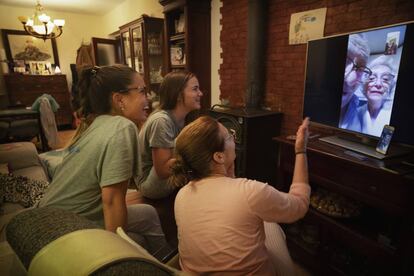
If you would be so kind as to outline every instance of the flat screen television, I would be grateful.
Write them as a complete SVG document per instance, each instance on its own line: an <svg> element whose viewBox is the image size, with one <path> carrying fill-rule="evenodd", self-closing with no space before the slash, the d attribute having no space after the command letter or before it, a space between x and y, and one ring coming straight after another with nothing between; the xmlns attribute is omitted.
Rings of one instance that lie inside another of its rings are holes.
<svg viewBox="0 0 414 276"><path fill-rule="evenodd" d="M303 115L310 117L312 122L335 128L362 141L373 140L378 140L384 125L391 125L395 127L393 141L414 146L414 21L390 26L312 40L308 42Z"/></svg>

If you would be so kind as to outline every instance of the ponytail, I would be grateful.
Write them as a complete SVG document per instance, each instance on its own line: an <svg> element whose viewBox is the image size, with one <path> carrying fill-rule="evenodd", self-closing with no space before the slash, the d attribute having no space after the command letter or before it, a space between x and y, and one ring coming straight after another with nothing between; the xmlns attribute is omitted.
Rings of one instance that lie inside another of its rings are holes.
<svg viewBox="0 0 414 276"><path fill-rule="evenodd" d="M81 71L78 86L79 93L74 101L78 103L78 109L75 111L81 122L77 129L75 134L70 143L71 146L80 138L85 131L93 122L97 116L105 114L110 114L112 107L112 101L111 97L113 92L127 93L127 87L131 84L134 73L137 73L133 69L124 65L115 65L111 66L105 66L101 67L97 66L86 68Z"/></svg>
<svg viewBox="0 0 414 276"><path fill-rule="evenodd" d="M178 136L176 140L175 154L176 162L171 166L172 174L169 178L167 183L175 187L182 187L192 180L198 180L208 176L211 174L210 164L215 152L222 152L224 149L224 140L220 135L218 122L213 118L206 116L202 116L185 127Z"/></svg>

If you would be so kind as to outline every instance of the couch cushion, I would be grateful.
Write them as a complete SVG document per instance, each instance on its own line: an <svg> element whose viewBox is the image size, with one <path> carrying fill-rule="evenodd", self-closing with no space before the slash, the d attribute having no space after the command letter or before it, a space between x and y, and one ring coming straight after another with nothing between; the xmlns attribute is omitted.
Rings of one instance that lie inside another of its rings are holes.
<svg viewBox="0 0 414 276"><path fill-rule="evenodd" d="M34 144L29 142L20 142L18 143L0 144L0 163L9 163L9 168L12 172L19 169L34 166L41 166L41 165L36 148Z"/></svg>
<svg viewBox="0 0 414 276"><path fill-rule="evenodd" d="M35 256L42 248L60 237L77 230L99 228L96 224L82 217L67 211L50 207L41 207L32 209L22 212L13 218L7 227L7 239L11 246L18 256L25 267L28 268L32 260ZM172 273L160 268L152 263L144 260L123 260L102 268L94 273L93 275L164 275L172 275Z"/></svg>
<svg viewBox="0 0 414 276"><path fill-rule="evenodd" d="M16 170L13 171L13 175L18 176L24 176L34 180L44 181L48 181L48 178L43 167L39 166L31 166L33 167L28 167Z"/></svg>

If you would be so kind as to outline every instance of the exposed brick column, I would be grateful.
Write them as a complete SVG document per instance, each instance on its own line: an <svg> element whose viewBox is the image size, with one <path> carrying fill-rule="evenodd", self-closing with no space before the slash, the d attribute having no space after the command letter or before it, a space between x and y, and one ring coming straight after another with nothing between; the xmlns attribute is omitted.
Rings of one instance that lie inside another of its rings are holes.
<svg viewBox="0 0 414 276"><path fill-rule="evenodd" d="M220 38L222 50L222 56L223 60L219 70L221 80L220 91L221 93L220 98L224 98L229 100L232 106L243 106L246 87L246 71L247 35L247 20L248 16L247 9L247 0L224 0L220 11L222 15L221 23L222 27Z"/></svg>

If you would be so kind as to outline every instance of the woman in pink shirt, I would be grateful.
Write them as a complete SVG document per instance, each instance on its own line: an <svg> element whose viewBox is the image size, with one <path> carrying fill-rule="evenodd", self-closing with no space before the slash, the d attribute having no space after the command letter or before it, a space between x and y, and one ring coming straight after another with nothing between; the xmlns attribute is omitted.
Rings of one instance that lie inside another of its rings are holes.
<svg viewBox="0 0 414 276"><path fill-rule="evenodd" d="M234 178L235 145L233 136L222 124L211 118L204 115L184 128L176 139L176 161L172 169L173 173L169 180L170 184L182 187L177 195L175 203L175 214L178 230L180 263L183 270L194 274L225 275L293 275L293 265L286 246L285 237L277 222L290 223L302 218L308 210L310 191L308 180L306 149L309 119L305 119L298 130L295 147L296 160L292 184L289 193L281 192L265 183L243 178Z"/></svg>

